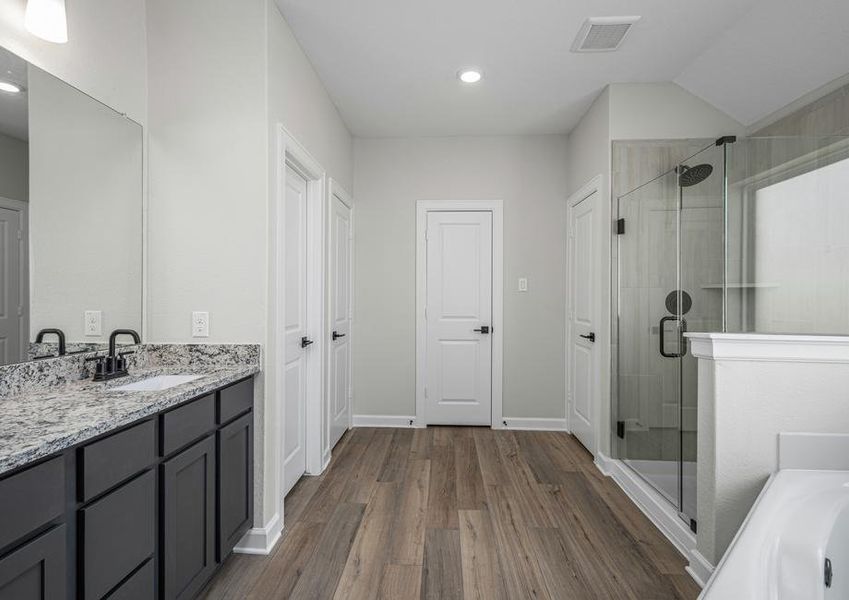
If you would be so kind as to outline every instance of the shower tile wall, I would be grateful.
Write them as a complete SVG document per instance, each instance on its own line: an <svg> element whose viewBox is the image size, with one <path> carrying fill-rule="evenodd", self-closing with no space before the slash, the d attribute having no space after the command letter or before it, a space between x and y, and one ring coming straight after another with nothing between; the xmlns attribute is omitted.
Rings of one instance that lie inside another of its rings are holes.
<svg viewBox="0 0 849 600"><path fill-rule="evenodd" d="M620 458L676 461L679 457L678 377L676 373L677 363L658 354L658 320L667 314L663 300L675 287L675 252L660 252L660 247L675 249L675 225L669 210L677 200L676 176L672 175L646 188L639 199L643 206L642 219L631 218L630 222L652 230L642 232L638 256L623 256L619 273L618 245L615 239L612 250L614 267L612 288L622 294L618 307L619 312L632 311L620 322L633 331L617 331L620 324L614 305L612 340L613 376L622 375L611 386L615 420L626 420L626 440L617 440L617 454ZM720 329L722 324L698 315L721 315L721 289L713 286L722 282L722 248L715 242L722 237L722 190L721 165L713 165L717 176L684 191L682 218L682 264L688 267L682 271L682 288L692 296L694 308L687 322L691 331ZM619 197L670 169L711 144L714 140L614 141L612 148L612 191L613 214L617 214ZM695 361L685 360L683 367L684 394L682 400L682 453L685 461L695 460L696 402ZM617 346L620 339L627 345L620 350ZM620 356L623 362L620 369L616 362ZM635 210L636 205L623 210Z"/></svg>

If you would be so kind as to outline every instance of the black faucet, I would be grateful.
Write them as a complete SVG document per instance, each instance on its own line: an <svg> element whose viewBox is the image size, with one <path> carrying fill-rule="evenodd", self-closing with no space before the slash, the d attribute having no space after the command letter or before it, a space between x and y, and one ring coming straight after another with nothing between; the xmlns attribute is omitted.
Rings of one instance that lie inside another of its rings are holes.
<svg viewBox="0 0 849 600"><path fill-rule="evenodd" d="M42 343L45 335L50 334L55 334L58 338L58 355L62 356L66 354L66 347L65 336L62 330L57 328L46 328L39 331L36 336L35 343Z"/></svg>
<svg viewBox="0 0 849 600"><path fill-rule="evenodd" d="M119 335L127 335L132 337L135 344L140 344L141 340L139 334L135 331L131 329L116 329L109 335L109 348L107 356L96 356L86 360L93 360L97 362L94 377L94 381L103 381L128 375L126 359L123 357L134 352L128 351L116 353L116 340Z"/></svg>

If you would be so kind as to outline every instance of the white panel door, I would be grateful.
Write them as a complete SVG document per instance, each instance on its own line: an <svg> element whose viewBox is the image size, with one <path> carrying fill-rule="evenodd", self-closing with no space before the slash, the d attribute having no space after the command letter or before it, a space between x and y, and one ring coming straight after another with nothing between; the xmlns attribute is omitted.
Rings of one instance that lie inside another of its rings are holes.
<svg viewBox="0 0 849 600"><path fill-rule="evenodd" d="M307 360L308 349L307 326L307 181L296 171L287 165L285 196L285 370L284 409L284 455L283 493L287 493L306 471L306 446L305 442L306 426Z"/></svg>
<svg viewBox="0 0 849 600"><path fill-rule="evenodd" d="M453 212L432 210L427 216L426 341L426 384L425 419L427 424L472 425L491 425L492 329L492 213L487 211Z"/></svg>
<svg viewBox="0 0 849 600"><path fill-rule="evenodd" d="M350 426L351 398L350 357L351 288L351 209L334 195L332 199L330 223L330 291L331 333L329 367L330 441L331 449Z"/></svg>
<svg viewBox="0 0 849 600"><path fill-rule="evenodd" d="M569 250L571 279L569 289L569 313L571 337L568 350L569 361L568 370L569 421L571 431L590 452L595 453L595 443L596 419L593 405L596 365L595 334L597 314L593 257L595 208L598 192L593 193L570 209L570 245Z"/></svg>
<svg viewBox="0 0 849 600"><path fill-rule="evenodd" d="M0 365L19 362L24 358L22 343L26 336L22 330L23 308L21 301L21 243L20 238L23 226L21 212L0 206Z"/></svg>

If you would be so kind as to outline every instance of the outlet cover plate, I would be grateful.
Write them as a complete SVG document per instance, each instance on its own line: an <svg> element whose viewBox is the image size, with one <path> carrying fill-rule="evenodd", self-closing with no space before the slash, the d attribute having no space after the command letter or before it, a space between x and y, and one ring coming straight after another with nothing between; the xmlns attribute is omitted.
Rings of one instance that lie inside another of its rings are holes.
<svg viewBox="0 0 849 600"><path fill-rule="evenodd" d="M88 310L84 312L84 326L85 336L102 336L102 311L96 310Z"/></svg>
<svg viewBox="0 0 849 600"><path fill-rule="evenodd" d="M192 314L192 337L209 337L209 313L205 311L194 311Z"/></svg>

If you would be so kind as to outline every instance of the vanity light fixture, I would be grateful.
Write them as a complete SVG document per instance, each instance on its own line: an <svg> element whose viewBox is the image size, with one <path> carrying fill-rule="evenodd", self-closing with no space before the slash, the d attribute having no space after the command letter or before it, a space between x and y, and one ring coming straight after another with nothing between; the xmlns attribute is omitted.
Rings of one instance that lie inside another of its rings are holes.
<svg viewBox="0 0 849 600"><path fill-rule="evenodd" d="M34 35L44 40L56 43L66 43L68 39L65 0L28 0L25 15L25 25L27 30Z"/></svg>
<svg viewBox="0 0 849 600"><path fill-rule="evenodd" d="M0 80L0 91L8 93L16 94L20 93L24 90L20 85L4 80Z"/></svg>
<svg viewBox="0 0 849 600"><path fill-rule="evenodd" d="M479 82L482 78L482 73L478 70L468 68L470 69L463 69L458 72L458 77L460 81L464 83L471 84Z"/></svg>

